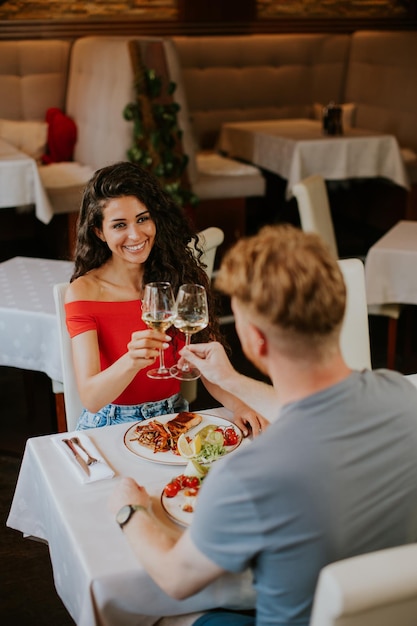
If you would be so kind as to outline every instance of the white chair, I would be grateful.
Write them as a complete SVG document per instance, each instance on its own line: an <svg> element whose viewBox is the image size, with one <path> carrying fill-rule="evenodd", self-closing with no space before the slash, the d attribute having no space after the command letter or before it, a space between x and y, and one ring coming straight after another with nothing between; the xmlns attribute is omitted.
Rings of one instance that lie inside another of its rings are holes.
<svg viewBox="0 0 417 626"><path fill-rule="evenodd" d="M213 275L214 266L217 249L224 241L224 233L220 228L212 226L199 232L199 236L201 240L201 246L204 250L201 260L206 266L205 270L210 280Z"/></svg>
<svg viewBox="0 0 417 626"><path fill-rule="evenodd" d="M350 368L358 370L367 369L371 369L371 358L368 316L366 297L365 275L363 263L359 259L352 258L337 261L344 277L347 292L346 301L346 308L340 336L340 345L342 354L347 364Z"/></svg>
<svg viewBox="0 0 417 626"><path fill-rule="evenodd" d="M54 285L53 290L58 325L63 379L63 389L66 419L66 429L70 431L74 430L83 408L78 391L72 357L71 340L66 327L65 312L64 304L65 298L65 293L69 283L65 282Z"/></svg>
<svg viewBox="0 0 417 626"><path fill-rule="evenodd" d="M58 324L63 377L63 389L66 419L66 431L74 430L83 407L79 395L76 380L72 357L71 341L66 327L64 301L68 283L61 283L54 285L53 291ZM209 277L212 278L216 252L219 245L223 242L224 236L222 230L216 227L210 227L200 232L201 242L201 247L205 250L201 260L206 264L206 271ZM187 400L191 403L197 397L197 381L187 381L182 384L182 393ZM59 430L65 430L62 425Z"/></svg>
<svg viewBox="0 0 417 626"><path fill-rule="evenodd" d="M292 192L297 201L302 229L307 232L314 232L319 234L328 245L335 256L339 256L325 181L321 175L311 175L293 186ZM388 325L387 358L387 367L394 370L398 320L402 307L398 304L389 304L368 306L368 315L381 315L389 318Z"/></svg>
<svg viewBox="0 0 417 626"><path fill-rule="evenodd" d="M315 593L310 626L415 626L417 622L417 543L378 551L343 560L328 565L321 570Z"/></svg>
<svg viewBox="0 0 417 626"><path fill-rule="evenodd" d="M224 233L219 227L210 227L199 232L200 240L200 245L204 250L201 260L206 266L205 270L210 280L212 279L216 254L218 247L224 242ZM193 402L197 396L197 380L185 381L182 383L181 390L183 396L189 403Z"/></svg>

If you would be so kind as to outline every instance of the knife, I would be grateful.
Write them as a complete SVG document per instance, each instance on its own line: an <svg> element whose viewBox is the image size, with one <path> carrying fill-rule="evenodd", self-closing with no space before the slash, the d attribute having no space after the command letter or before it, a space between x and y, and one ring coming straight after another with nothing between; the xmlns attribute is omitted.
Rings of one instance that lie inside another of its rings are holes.
<svg viewBox="0 0 417 626"><path fill-rule="evenodd" d="M83 470L87 475L88 476L90 476L90 471L86 461L83 458L78 452L73 443L68 439L64 438L62 441L67 444L68 448L69 447L73 454L75 458Z"/></svg>

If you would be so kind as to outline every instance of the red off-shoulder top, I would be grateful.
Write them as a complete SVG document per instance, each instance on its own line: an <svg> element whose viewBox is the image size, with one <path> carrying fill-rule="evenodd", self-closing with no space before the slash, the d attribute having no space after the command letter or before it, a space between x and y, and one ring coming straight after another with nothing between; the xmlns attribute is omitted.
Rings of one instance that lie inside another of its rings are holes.
<svg viewBox="0 0 417 626"><path fill-rule="evenodd" d="M77 301L65 304L67 326L70 336L73 337L86 331L95 330L97 334L100 353L100 362L102 371L111 365L127 351L127 345L131 339L132 332L147 329L146 325L142 319L141 300L117 302ZM163 380L150 379L146 374L147 369L157 367L156 363L140 371L120 396L114 399L113 404L129 405L162 400L180 391L180 381L174 378ZM180 335L171 330L173 338L169 348L164 351L165 365L170 368L178 359L178 351L184 346L184 341Z"/></svg>

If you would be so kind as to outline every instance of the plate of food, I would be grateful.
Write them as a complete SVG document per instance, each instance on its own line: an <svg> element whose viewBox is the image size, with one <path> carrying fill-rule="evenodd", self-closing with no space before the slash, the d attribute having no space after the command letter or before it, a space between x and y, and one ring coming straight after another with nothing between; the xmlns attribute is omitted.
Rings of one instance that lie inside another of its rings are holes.
<svg viewBox="0 0 417 626"><path fill-rule="evenodd" d="M136 422L129 427L124 436L124 444L128 450L137 456L154 462L173 465L186 465L191 458L199 463L206 464L212 462L237 448L242 440L242 433L240 429L227 419L208 414L201 414L189 412L183 412L176 414L171 414Z"/></svg>
<svg viewBox="0 0 417 626"><path fill-rule="evenodd" d="M184 473L173 478L170 482L165 485L161 495L161 505L168 517L175 522L183 526L189 526L193 517L202 481L209 470L196 462L190 461Z"/></svg>

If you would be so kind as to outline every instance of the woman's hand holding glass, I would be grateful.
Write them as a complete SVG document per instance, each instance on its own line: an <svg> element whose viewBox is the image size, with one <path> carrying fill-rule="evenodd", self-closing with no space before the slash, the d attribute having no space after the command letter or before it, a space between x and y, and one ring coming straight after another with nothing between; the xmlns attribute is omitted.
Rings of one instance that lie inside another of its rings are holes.
<svg viewBox="0 0 417 626"><path fill-rule="evenodd" d="M142 318L149 328L165 333L175 320L175 301L170 283L166 282L155 282L145 285L144 294L142 304ZM172 377L169 369L165 367L164 358L164 350L160 349L159 354L160 366L147 372L147 376L154 379L164 379Z"/></svg>
<svg viewBox="0 0 417 626"><path fill-rule="evenodd" d="M206 327L209 322L207 296L206 291L203 286L195 284L184 284L179 289L176 300L175 309L175 316L173 322L174 326L185 334L186 340L186 346L190 345L191 335L198 332ZM176 378L182 380L194 380L200 377L200 371L186 362L182 365L177 364L170 369L171 374Z"/></svg>

